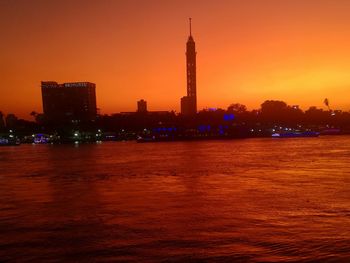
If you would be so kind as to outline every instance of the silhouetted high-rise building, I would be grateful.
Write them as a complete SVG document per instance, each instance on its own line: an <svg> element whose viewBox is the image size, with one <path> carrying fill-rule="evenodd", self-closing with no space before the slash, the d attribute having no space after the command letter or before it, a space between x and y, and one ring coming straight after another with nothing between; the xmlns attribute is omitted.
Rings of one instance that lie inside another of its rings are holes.
<svg viewBox="0 0 350 263"><path fill-rule="evenodd" d="M181 101L181 113L185 115L193 115L197 113L197 103L196 80L196 52L194 38L193 40L191 29L191 17L190 20L190 33L186 46L186 57L187 79L187 96L182 98Z"/></svg>
<svg viewBox="0 0 350 263"><path fill-rule="evenodd" d="M138 101L137 104L137 112L142 113L146 113L147 111L147 102L144 100L142 99Z"/></svg>
<svg viewBox="0 0 350 263"><path fill-rule="evenodd" d="M51 81L42 81L41 85L44 115L47 120L55 122L69 121L76 122L95 120L97 112L96 105L96 97L95 90L96 86L94 83L86 82L65 83L61 84Z"/></svg>

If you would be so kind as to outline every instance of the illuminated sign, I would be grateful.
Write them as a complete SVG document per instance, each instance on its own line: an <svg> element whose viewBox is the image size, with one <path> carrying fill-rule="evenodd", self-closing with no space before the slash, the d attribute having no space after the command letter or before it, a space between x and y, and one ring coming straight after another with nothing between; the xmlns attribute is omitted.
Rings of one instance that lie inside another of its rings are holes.
<svg viewBox="0 0 350 263"><path fill-rule="evenodd" d="M67 87L86 87L88 86L88 82L77 82L75 83L64 83L64 86Z"/></svg>

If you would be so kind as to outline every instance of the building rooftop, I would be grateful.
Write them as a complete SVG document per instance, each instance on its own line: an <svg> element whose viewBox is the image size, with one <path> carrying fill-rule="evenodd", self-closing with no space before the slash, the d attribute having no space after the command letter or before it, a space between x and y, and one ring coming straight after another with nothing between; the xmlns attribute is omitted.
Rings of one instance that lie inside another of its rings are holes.
<svg viewBox="0 0 350 263"><path fill-rule="evenodd" d="M82 87L95 86L95 84L90 82L69 82L60 84L54 81L41 81L41 86L50 87L54 88L57 87L67 87L65 88L74 87Z"/></svg>

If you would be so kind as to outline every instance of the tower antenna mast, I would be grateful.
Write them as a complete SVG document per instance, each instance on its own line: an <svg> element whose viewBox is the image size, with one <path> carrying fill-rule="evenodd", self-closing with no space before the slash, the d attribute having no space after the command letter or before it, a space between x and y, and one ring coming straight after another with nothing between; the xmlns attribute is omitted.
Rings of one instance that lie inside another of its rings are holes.
<svg viewBox="0 0 350 263"><path fill-rule="evenodd" d="M192 18L189 18L189 24L190 32L190 36L192 36L191 24Z"/></svg>

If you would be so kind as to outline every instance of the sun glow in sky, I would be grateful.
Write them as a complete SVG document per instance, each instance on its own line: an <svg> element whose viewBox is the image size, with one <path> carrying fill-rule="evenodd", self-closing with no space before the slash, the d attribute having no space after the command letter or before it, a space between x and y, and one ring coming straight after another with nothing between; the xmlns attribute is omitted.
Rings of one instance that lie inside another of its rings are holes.
<svg viewBox="0 0 350 263"><path fill-rule="evenodd" d="M181 97L186 94L185 45L188 35L188 17L193 17L193 34L197 47L197 82L198 108L213 107L226 108L229 104L237 102L247 105L249 109L258 108L265 99L283 100L292 105L299 105L304 109L313 106L323 107L322 102L327 96L333 109L350 110L350 0L174 0L155 0L49 1L0 0L0 76L1 82L0 111L16 114L29 120L31 110L42 112L40 80L52 80L60 82L87 81L96 83L97 104L103 114L136 110L136 100L146 99L150 110L179 110Z"/></svg>

